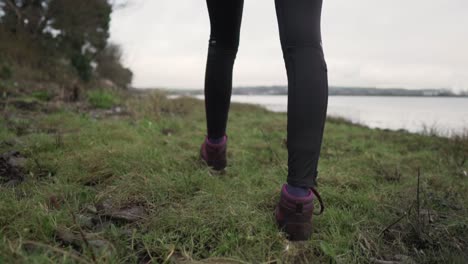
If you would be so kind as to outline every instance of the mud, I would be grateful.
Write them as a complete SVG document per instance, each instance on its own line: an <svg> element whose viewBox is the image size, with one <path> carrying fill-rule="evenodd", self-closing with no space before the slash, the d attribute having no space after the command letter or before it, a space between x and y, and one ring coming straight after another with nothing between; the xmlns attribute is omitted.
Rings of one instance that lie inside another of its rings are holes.
<svg viewBox="0 0 468 264"><path fill-rule="evenodd" d="M63 245L66 246L72 246L76 250L81 252L85 247L90 247L94 251L102 251L100 250L110 251L114 248L110 242L101 238L100 238L99 234L91 233L86 233L82 231L78 232L73 231L69 229L63 228L58 228L55 232L55 239Z"/></svg>
<svg viewBox="0 0 468 264"><path fill-rule="evenodd" d="M0 154L0 184L7 186L15 186L20 183L25 179L24 167L26 162L26 158L18 151L11 151Z"/></svg>
<svg viewBox="0 0 468 264"><path fill-rule="evenodd" d="M12 105L17 109L25 111L36 111L41 110L41 105L39 102L35 101L30 101L22 100L16 99L18 100L13 100L8 103L11 105Z"/></svg>
<svg viewBox="0 0 468 264"><path fill-rule="evenodd" d="M136 204L132 204L122 207L117 207L109 200L104 200L97 204L96 205L97 213L102 217L107 218L113 220L127 222L134 222L145 218L146 214L146 210L143 206Z"/></svg>

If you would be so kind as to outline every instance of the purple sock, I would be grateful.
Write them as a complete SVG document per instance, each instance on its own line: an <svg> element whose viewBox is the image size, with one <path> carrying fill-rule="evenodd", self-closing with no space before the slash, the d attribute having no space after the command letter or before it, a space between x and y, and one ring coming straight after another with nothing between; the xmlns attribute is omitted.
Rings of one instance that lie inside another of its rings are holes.
<svg viewBox="0 0 468 264"><path fill-rule="evenodd" d="M299 187L293 186L289 184L287 184L286 188L287 192L293 196L300 197L305 197L309 195L309 188L305 187Z"/></svg>
<svg viewBox="0 0 468 264"><path fill-rule="evenodd" d="M212 138L208 137L208 139L209 143L213 144L217 144L221 143L224 139L224 135L223 137L217 138Z"/></svg>

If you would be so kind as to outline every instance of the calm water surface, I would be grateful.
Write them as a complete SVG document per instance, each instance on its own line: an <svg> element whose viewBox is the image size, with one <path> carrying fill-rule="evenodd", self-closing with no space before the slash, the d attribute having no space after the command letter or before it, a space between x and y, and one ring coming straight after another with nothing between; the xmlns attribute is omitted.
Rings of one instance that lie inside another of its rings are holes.
<svg viewBox="0 0 468 264"><path fill-rule="evenodd" d="M443 135L459 134L468 129L468 98L428 97L362 96L329 96L328 112L328 116L342 117L356 123L359 123L374 128L380 128L396 130L403 129L413 132L422 132L426 129L434 129ZM232 95L232 101L259 105L276 112L286 112L287 108L287 96L281 95ZM204 96L196 96L201 100Z"/></svg>

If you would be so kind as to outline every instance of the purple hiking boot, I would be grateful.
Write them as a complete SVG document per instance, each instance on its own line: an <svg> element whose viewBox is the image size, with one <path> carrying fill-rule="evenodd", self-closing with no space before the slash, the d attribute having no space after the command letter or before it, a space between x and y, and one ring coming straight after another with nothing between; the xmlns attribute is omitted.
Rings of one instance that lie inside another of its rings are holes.
<svg viewBox="0 0 468 264"><path fill-rule="evenodd" d="M324 208L322 200L318 192L314 188L310 188L309 196L303 197L295 197L288 193L285 184L282 188L280 200L275 210L275 216L279 229L286 233L290 241L300 241L307 240L311 237L312 231L312 217L314 214L314 199L317 198L321 207L318 215L322 214Z"/></svg>
<svg viewBox="0 0 468 264"><path fill-rule="evenodd" d="M205 137L204 141L201 146L200 152L200 156L202 160L204 160L207 165L213 169L219 171L223 170L227 165L226 153L227 147L227 135L224 135L223 139L219 144L214 144L210 143L207 136Z"/></svg>

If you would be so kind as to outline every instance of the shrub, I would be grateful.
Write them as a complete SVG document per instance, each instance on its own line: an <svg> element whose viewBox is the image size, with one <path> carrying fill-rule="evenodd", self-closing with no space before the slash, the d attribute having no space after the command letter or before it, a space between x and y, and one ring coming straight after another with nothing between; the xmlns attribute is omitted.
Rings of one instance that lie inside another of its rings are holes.
<svg viewBox="0 0 468 264"><path fill-rule="evenodd" d="M121 62L122 60L122 52L121 47L115 44L109 43L103 51L99 53L96 59L97 63L96 71L100 77L111 80L114 83L121 88L128 88L132 81L133 73L129 69L124 67Z"/></svg>
<svg viewBox="0 0 468 264"><path fill-rule="evenodd" d="M71 61L72 66L76 69L77 73L81 80L87 82L91 80L93 70L91 64L91 60L87 57L85 55L79 54L75 54L77 55L72 56Z"/></svg>

